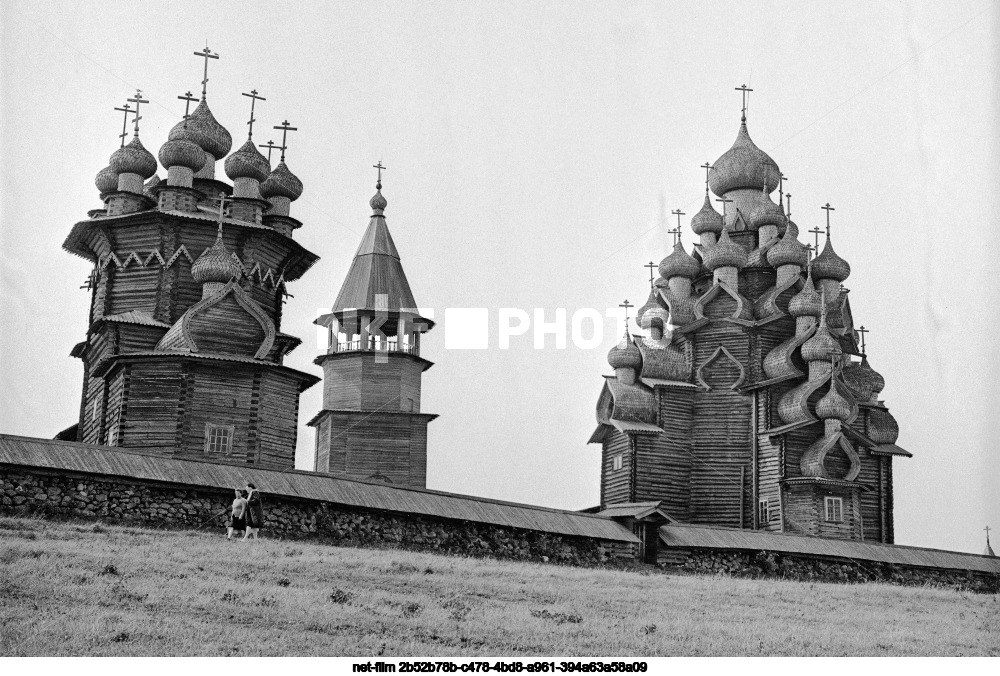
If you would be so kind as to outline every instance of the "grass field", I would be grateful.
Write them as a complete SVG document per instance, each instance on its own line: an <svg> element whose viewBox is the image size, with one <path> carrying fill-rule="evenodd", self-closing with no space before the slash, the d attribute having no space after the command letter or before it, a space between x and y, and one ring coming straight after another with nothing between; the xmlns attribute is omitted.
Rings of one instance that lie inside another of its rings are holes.
<svg viewBox="0 0 1000 676"><path fill-rule="evenodd" d="M289 541L228 542L219 534L0 518L0 655L357 655L361 656L670 655L1000 655L1000 602L997 595L980 595L933 588L907 588L878 584L846 585L669 574L648 570L588 569L443 556L394 550L340 548Z"/></svg>

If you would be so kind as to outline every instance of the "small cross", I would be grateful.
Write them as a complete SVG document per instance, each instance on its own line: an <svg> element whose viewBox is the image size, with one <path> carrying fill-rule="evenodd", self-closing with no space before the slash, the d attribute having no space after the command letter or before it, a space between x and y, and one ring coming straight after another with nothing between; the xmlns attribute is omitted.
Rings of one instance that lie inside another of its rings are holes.
<svg viewBox="0 0 1000 676"><path fill-rule="evenodd" d="M742 120L745 121L746 119L747 103L747 99L748 93L753 91L744 84L740 87L734 89L742 92Z"/></svg>
<svg viewBox="0 0 1000 676"><path fill-rule="evenodd" d="M654 287L654 273L658 266L652 261L643 267L650 269L650 283L651 291Z"/></svg>
<svg viewBox="0 0 1000 676"><path fill-rule="evenodd" d="M254 111L256 100L266 101L266 98L259 96L257 90L253 89L250 93L242 93L242 95L252 99L250 118L248 122L249 127L248 140L252 138L252 133L253 123L255 122Z"/></svg>
<svg viewBox="0 0 1000 676"><path fill-rule="evenodd" d="M830 212L836 209L828 204L830 203L826 203L821 209L826 210L826 222L827 220L826 228L826 232L828 238L830 235Z"/></svg>
<svg viewBox="0 0 1000 676"><path fill-rule="evenodd" d="M989 533L992 529L987 525L984 529L985 532L986 530L986 541L988 547L990 544L989 537Z"/></svg>
<svg viewBox="0 0 1000 676"><path fill-rule="evenodd" d="M176 97L180 100L185 100L186 102L185 106L184 123L184 128L186 128L188 117L189 119L189 108L191 103L199 100L191 95L193 94L189 91L183 95Z"/></svg>
<svg viewBox="0 0 1000 676"><path fill-rule="evenodd" d="M677 216L677 227L679 231L681 225L681 221L680 217L687 214L679 209L675 209L670 213Z"/></svg>
<svg viewBox="0 0 1000 676"><path fill-rule="evenodd" d="M674 229L668 230L668 233L674 235L673 244L676 245L680 241L681 235L681 229L679 225Z"/></svg>
<svg viewBox="0 0 1000 676"><path fill-rule="evenodd" d="M287 131L296 131L298 128L291 127L286 119L282 124L274 127L275 130L279 129L283 131L280 162L284 162L285 158L285 151L287 148Z"/></svg>
<svg viewBox="0 0 1000 676"><path fill-rule="evenodd" d="M113 110L119 111L124 113L123 126L123 130L120 136L121 142L119 147L124 147L124 140L127 136L127 122L129 114L136 112L131 110L131 106L127 103L122 108L117 107Z"/></svg>
<svg viewBox="0 0 1000 676"><path fill-rule="evenodd" d="M788 179L784 174L779 172L779 204L783 200L784 196L783 186L783 182Z"/></svg>
<svg viewBox="0 0 1000 676"><path fill-rule="evenodd" d="M380 159L377 164L372 166L378 170L377 189L381 189L381 171L387 169L387 167L383 166Z"/></svg>
<svg viewBox="0 0 1000 676"><path fill-rule="evenodd" d="M731 202L733 201L732 199L722 198L717 198L716 201L718 202L722 202L723 204L723 216L725 217L727 214L726 204Z"/></svg>
<svg viewBox="0 0 1000 676"><path fill-rule="evenodd" d="M204 66L204 72L202 84L203 85L202 94L202 100L206 100L208 78L207 71L209 59L218 59L221 57L216 53L212 53L208 46L207 41L206 42L206 47L201 51L194 52L195 55L205 59Z"/></svg>
<svg viewBox="0 0 1000 676"><path fill-rule="evenodd" d="M815 238L815 249L818 253L818 248L819 244L818 242L820 234L824 232L822 229L817 226L813 229L809 231L809 232L814 234Z"/></svg>
<svg viewBox="0 0 1000 676"><path fill-rule="evenodd" d="M709 190L709 173L712 168L712 166L708 161L700 167L706 170L706 178L705 183L706 195Z"/></svg>
<svg viewBox="0 0 1000 676"><path fill-rule="evenodd" d="M811 259L815 252L815 248L812 244L808 244L807 243L806 248L808 252L808 260L811 261Z"/></svg>
<svg viewBox="0 0 1000 676"><path fill-rule="evenodd" d="M624 308L625 312L625 323L627 328L629 319L628 312L629 308L634 307L634 305L629 303L627 299L621 304L618 306Z"/></svg>
<svg viewBox="0 0 1000 676"><path fill-rule="evenodd" d="M137 89L136 92L135 98L129 98L127 101L136 103L134 122L134 134L137 138L139 134L139 121L142 119L139 113L140 104L145 103L149 103L149 101L142 98L142 91Z"/></svg>
<svg viewBox="0 0 1000 676"><path fill-rule="evenodd" d="M783 196L786 198L787 204L787 209L786 216L790 218L791 214L791 197L792 197L791 193L787 193Z"/></svg>
<svg viewBox="0 0 1000 676"><path fill-rule="evenodd" d="M225 207L227 203L232 203L233 199L221 193L217 199L219 204L218 219L218 232L221 237L223 221L225 214Z"/></svg>
<svg viewBox="0 0 1000 676"><path fill-rule="evenodd" d="M866 356L866 334L871 330L867 330L863 325L855 331L860 334L861 342L861 348L862 356Z"/></svg>
<svg viewBox="0 0 1000 676"><path fill-rule="evenodd" d="M270 165L272 151L276 149L282 149L282 146L276 145L270 139L267 144L259 144L258 147L263 148L268 148L268 162Z"/></svg>

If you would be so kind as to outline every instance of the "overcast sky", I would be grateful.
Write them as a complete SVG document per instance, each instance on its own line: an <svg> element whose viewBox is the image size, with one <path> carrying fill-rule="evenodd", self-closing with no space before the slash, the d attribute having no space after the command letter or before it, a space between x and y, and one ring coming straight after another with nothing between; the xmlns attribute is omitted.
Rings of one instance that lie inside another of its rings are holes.
<svg viewBox="0 0 1000 676"><path fill-rule="evenodd" d="M941 3L690 3L372 3L3 2L0 85L0 281L1 431L48 438L76 421L83 367L68 351L85 337L89 292L79 289L91 266L60 249L73 224L101 205L92 179L117 147L121 120L113 110L140 87L151 103L143 113L141 138L154 155L185 109L177 95L200 88L202 61L191 54L207 44L222 57L210 65L209 104L238 147L245 138L249 101L239 93L255 88L268 99L257 107L257 140L285 118L300 129L289 137L288 165L306 187L291 213L306 224L294 237L322 258L291 290L282 329L305 340L285 363L318 376L313 318L332 303L369 218L376 160L383 160L387 219L417 300L442 319L446 307L487 307L494 329L488 351L444 350L444 323L425 338L424 355L437 364L424 375L423 411L441 414L429 427L428 485L432 488L572 509L597 504L600 447L588 444L608 349L618 340L610 326L599 349L534 349L530 332L498 350L495 330L498 308L555 311L643 302L648 291L647 261L659 261L670 249L662 212L682 208L686 243L694 240L687 223L703 197L703 164L730 148L739 126L739 84L751 85L749 133L789 177L794 219L803 232L823 223L822 203L832 203L835 249L853 265L848 286L856 323L868 326L870 363L887 378L883 397L902 427L899 442L914 458L894 460L897 543L982 552L984 524L1000 529L1000 436L998 255L998 12L986 1ZM321 408L320 385L302 396L297 465L310 469L314 432L303 425Z"/></svg>

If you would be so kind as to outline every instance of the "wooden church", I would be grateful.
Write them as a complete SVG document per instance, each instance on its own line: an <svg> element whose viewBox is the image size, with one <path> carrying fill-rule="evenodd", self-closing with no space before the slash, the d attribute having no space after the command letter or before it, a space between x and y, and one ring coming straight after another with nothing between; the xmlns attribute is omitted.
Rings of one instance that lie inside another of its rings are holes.
<svg viewBox="0 0 1000 676"><path fill-rule="evenodd" d="M870 365L864 350L863 327L856 330L846 287L850 266L832 247L829 204L824 248L818 255L798 239L799 229L790 217L777 164L753 143L747 131L745 101L736 142L707 169L704 204L689 222L698 240L689 254L676 229L674 249L658 265L659 276L635 319L646 335L626 334L607 356L615 375L607 376L597 404L597 428L589 441L602 445L600 508L658 502L670 517L680 522L893 543L893 458L912 455L895 444L899 427L879 396L885 381ZM713 209L711 193L723 204L723 214Z"/></svg>
<svg viewBox="0 0 1000 676"><path fill-rule="evenodd" d="M269 143L262 147L281 150L280 161L274 168L253 141L254 105L263 98L252 92L248 140L231 155L232 136L214 117L207 102L207 59L218 57L207 50L201 101L187 94L181 99L199 104L172 128L157 156L167 178L159 179L157 158L143 146L139 136L141 93L126 103L121 146L95 180L104 205L72 228L63 248L92 262L90 317L86 338L71 352L85 364L78 424L61 433L60 438L191 458L277 469L294 469L299 394L320 379L283 365L283 358L302 341L281 331L282 307L286 285L300 278L319 258L296 242L292 233L303 224L290 215L290 204L302 194L303 185L285 164L287 132L295 129L284 122L282 146ZM232 184L216 179L216 164L225 157L224 169ZM128 115L134 115L133 138L125 145Z"/></svg>

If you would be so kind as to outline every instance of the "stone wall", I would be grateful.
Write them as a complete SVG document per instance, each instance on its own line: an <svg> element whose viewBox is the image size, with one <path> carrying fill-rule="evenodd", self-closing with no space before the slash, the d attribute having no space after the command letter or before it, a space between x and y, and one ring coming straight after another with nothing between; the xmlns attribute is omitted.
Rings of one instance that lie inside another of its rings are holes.
<svg viewBox="0 0 1000 676"><path fill-rule="evenodd" d="M670 563L660 563L661 567L703 574L723 574L740 577L774 577L810 581L841 582L885 582L904 585L934 585L977 592L1000 593L1000 576L981 572L912 566L865 561L764 551L755 552L711 549L707 549L671 550L669 555Z"/></svg>
<svg viewBox="0 0 1000 676"><path fill-rule="evenodd" d="M597 564L604 558L602 544L594 540L463 521L350 508L331 503L263 494L265 525L261 532L265 537L308 538L339 545L387 546L454 554L581 564ZM0 514L41 514L57 517L98 518L112 522L224 531L233 496L230 490L176 486L112 477L67 474L0 466Z"/></svg>

